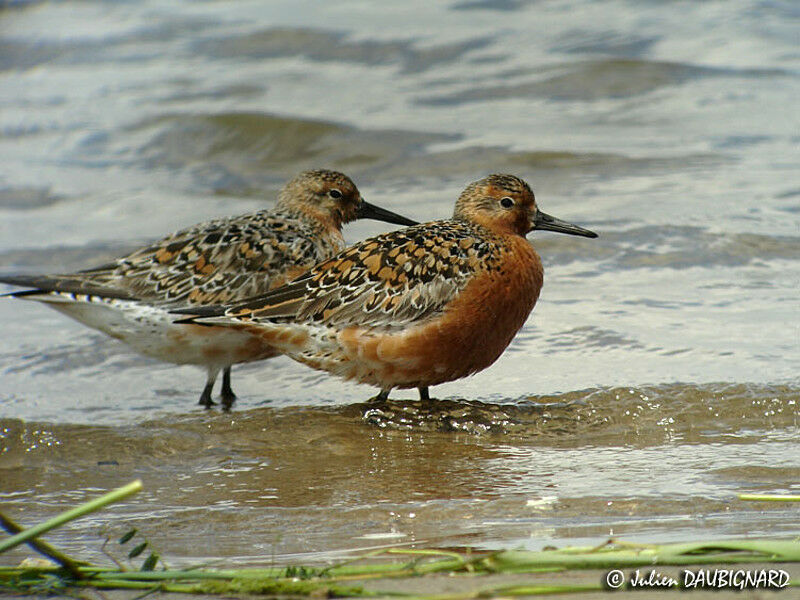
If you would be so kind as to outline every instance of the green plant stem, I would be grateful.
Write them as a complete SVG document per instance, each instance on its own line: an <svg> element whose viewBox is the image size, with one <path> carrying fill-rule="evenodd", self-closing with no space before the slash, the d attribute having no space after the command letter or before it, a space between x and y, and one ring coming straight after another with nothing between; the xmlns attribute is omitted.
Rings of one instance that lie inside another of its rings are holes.
<svg viewBox="0 0 800 600"><path fill-rule="evenodd" d="M81 579L84 577L77 565L73 560L42 540L32 539L27 542L29 546L39 553L63 566L76 579ZM9 534L13 535L18 534L24 531L18 524L0 512L0 524Z"/></svg>
<svg viewBox="0 0 800 600"><path fill-rule="evenodd" d="M324 569L302 568L189 569L140 572L119 571L107 568L82 565L78 567L85 576L83 580L67 579L64 570L53 566L42 568L18 567L0 567L0 590L12 590L24 593L45 589L61 590L65 585L85 588L134 590L144 593L154 591L219 596L237 594L303 597L338 597L401 596L406 600L472 600L491 597L510 597L599 591L603 589L599 582L574 584L523 582L475 591L481 575L527 573L557 570L628 568L644 566L800 562L800 541L752 539L662 544L657 545L620 542L607 543L600 547L572 547L559 550L462 553L437 550L393 550L383 555L413 557L422 560L358 565L352 562ZM427 595L407 595L402 593L374 591L360 587L370 580L403 577L419 577L438 572L470 578L470 591ZM799 587L800 581L789 581L788 586ZM375 553L359 558L374 559Z"/></svg>
<svg viewBox="0 0 800 600"><path fill-rule="evenodd" d="M771 495L749 494L739 494L738 499L745 501L757 501L780 502L800 502L800 495Z"/></svg>
<svg viewBox="0 0 800 600"><path fill-rule="evenodd" d="M98 498L85 503L75 508L65 511L43 523L23 531L0 542L0 554L64 524L71 521L96 511L112 503L117 502L141 490L143 485L139 479L120 488L113 490Z"/></svg>

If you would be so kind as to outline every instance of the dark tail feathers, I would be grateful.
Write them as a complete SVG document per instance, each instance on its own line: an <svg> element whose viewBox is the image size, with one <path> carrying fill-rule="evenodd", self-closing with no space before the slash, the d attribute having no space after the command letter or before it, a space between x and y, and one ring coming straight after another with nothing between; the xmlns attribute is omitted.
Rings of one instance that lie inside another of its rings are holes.
<svg viewBox="0 0 800 600"><path fill-rule="evenodd" d="M0 275L0 283L14 285L31 289L6 294L13 297L19 297L51 292L58 292L88 295L127 300L136 300L129 293L122 290L95 285L91 282L79 277L70 276L28 275Z"/></svg>

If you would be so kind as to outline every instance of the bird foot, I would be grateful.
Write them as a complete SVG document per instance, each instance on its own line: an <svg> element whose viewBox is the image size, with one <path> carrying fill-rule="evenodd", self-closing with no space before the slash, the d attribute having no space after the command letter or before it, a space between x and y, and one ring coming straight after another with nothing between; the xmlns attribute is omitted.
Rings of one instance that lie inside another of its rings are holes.
<svg viewBox="0 0 800 600"><path fill-rule="evenodd" d="M226 393L227 391L223 390L220 397L223 410L229 411L236 400L237 396L231 391Z"/></svg>

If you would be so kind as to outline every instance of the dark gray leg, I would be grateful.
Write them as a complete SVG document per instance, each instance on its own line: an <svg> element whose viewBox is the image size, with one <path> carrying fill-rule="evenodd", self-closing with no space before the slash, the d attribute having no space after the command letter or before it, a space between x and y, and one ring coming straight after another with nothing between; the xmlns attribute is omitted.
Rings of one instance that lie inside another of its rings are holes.
<svg viewBox="0 0 800 600"><path fill-rule="evenodd" d="M420 400L423 401L430 400L429 390L428 386L423 386L425 387L420 387L418 388L420 397Z"/></svg>
<svg viewBox="0 0 800 600"><path fill-rule="evenodd" d="M231 365L223 369L223 378L221 392L221 396L222 404L224 409L229 409L236 400L236 396L231 387Z"/></svg>
<svg viewBox="0 0 800 600"><path fill-rule="evenodd" d="M216 404L212 399L211 396L214 384L214 380L207 382L201 395L198 404L205 406L206 409L209 409Z"/></svg>
<svg viewBox="0 0 800 600"><path fill-rule="evenodd" d="M198 403L200 405L205 406L206 409L210 409L216 403L212 400L211 396L213 389L219 370L220 369L213 369L209 368L207 377L207 381Z"/></svg>

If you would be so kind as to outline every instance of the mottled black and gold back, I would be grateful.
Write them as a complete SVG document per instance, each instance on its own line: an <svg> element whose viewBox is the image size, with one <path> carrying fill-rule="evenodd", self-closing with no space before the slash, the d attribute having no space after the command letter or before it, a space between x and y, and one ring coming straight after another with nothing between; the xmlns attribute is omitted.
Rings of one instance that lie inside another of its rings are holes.
<svg viewBox="0 0 800 600"><path fill-rule="evenodd" d="M299 173L281 191L275 208L207 221L176 232L110 263L73 274L52 276L46 281L57 282L60 290L79 291L89 288L116 297L126 297L160 306L201 305L228 303L262 294L295 278L311 266L333 255L345 247L341 225L356 218L363 200L357 187L348 176L335 171L315 170ZM39 281L44 290L46 280Z"/></svg>
<svg viewBox="0 0 800 600"><path fill-rule="evenodd" d="M225 314L256 322L271 319L289 319L299 322L314 322L336 327L355 325L391 330L438 315L477 272L499 271L502 266L504 246L502 240L481 226L467 221L449 220L429 223L385 233L348 248L335 257L321 263L293 282L256 300L229 308Z"/></svg>

